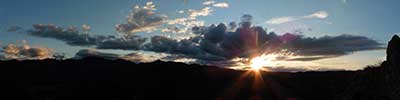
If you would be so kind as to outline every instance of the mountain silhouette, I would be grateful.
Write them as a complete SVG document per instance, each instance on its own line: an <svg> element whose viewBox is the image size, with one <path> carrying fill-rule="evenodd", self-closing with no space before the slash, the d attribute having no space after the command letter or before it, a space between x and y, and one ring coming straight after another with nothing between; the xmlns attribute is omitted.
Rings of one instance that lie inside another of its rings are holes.
<svg viewBox="0 0 400 100"><path fill-rule="evenodd" d="M297 72L299 73L281 72L257 72L241 71L210 66L203 66L194 64L190 65L182 63L158 61L139 64L123 60L109 60L97 57L88 57L80 59L56 60L52 59L19 61L15 60L5 61L0 61L0 92L0 99L7 100L97 100L162 100L166 99L175 100L400 100L400 65L399 61L400 57L400 38L395 35L388 44L387 51L387 60L382 62L380 66L368 67L363 70L353 71Z"/></svg>

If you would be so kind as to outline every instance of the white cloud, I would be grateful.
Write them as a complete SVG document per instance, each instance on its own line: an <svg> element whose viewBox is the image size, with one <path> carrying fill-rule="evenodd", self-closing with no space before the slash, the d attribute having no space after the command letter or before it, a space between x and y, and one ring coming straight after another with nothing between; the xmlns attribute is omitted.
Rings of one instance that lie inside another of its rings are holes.
<svg viewBox="0 0 400 100"><path fill-rule="evenodd" d="M215 1L209 0L211 1L207 1L203 2L203 5L210 5L215 3Z"/></svg>
<svg viewBox="0 0 400 100"><path fill-rule="evenodd" d="M196 17L201 16L208 16L214 11L210 8L212 7L204 7L203 9L199 10L193 10L191 9L187 12L189 12L189 18L194 19L196 19Z"/></svg>
<svg viewBox="0 0 400 100"><path fill-rule="evenodd" d="M176 18L169 19L164 22L168 25L168 26L160 30L162 32L166 32L171 33L169 32L176 33L186 33L191 30L192 27L197 26L204 26L205 22L203 20L199 20L198 17L203 17L210 16L214 11L213 7L214 8L225 8L229 7L229 4L226 2L219 2L219 3L213 0L206 0L203 4L204 7L200 9L179 10L177 10L177 13L182 14L186 15L185 16Z"/></svg>
<svg viewBox="0 0 400 100"><path fill-rule="evenodd" d="M221 8L228 8L229 6L230 5L226 2L222 2L218 3L216 1L210 0L206 0L208 1L203 2L203 5L207 6L211 6Z"/></svg>
<svg viewBox="0 0 400 100"><path fill-rule="evenodd" d="M316 12L307 16L304 16L304 18L313 19L311 18L325 19L329 16L328 12L324 11L319 11L317 12Z"/></svg>
<svg viewBox="0 0 400 100"><path fill-rule="evenodd" d="M271 24L280 24L290 22L297 20L298 20L298 18L290 17L280 17L278 18L273 18L267 21L266 23Z"/></svg>
<svg viewBox="0 0 400 100"><path fill-rule="evenodd" d="M197 19L199 18L197 17L204 16L202 17L211 15L212 12L214 12L211 7L204 7L204 8L197 10L190 9L186 11L178 11L178 13L186 13L187 15L188 16L172 19L170 19L165 21L167 25L171 25L166 28L161 29L162 32L182 33L184 33L188 31L191 28L195 26L203 26L205 22ZM176 28L176 24L177 25L184 26L180 28Z"/></svg>
<svg viewBox="0 0 400 100"><path fill-rule="evenodd" d="M317 11L319 12L315 12L311 14L304 16L297 17L295 16L289 16L283 17L273 18L266 21L267 24L281 24L295 21L309 19L321 19L321 20L325 19L329 17L329 13L325 11Z"/></svg>
<svg viewBox="0 0 400 100"><path fill-rule="evenodd" d="M220 2L222 3L217 3L212 6L216 7L223 8L228 8L229 6L229 4L225 2Z"/></svg>

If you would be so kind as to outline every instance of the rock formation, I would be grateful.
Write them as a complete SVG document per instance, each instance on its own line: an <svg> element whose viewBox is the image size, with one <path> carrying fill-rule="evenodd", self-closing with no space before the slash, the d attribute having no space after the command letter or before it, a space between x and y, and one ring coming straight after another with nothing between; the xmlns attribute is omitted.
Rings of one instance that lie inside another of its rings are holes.
<svg viewBox="0 0 400 100"><path fill-rule="evenodd" d="M388 44L387 51L387 61L390 65L392 69L393 68L392 70L400 70L399 68L400 62L399 64L400 60L400 38L396 35L395 35Z"/></svg>
<svg viewBox="0 0 400 100"><path fill-rule="evenodd" d="M400 39L396 34L388 44L387 49L387 59L380 66L367 68L363 70L357 71L354 75L353 81L343 93L343 94L339 96L340 100L400 100L400 43Z"/></svg>

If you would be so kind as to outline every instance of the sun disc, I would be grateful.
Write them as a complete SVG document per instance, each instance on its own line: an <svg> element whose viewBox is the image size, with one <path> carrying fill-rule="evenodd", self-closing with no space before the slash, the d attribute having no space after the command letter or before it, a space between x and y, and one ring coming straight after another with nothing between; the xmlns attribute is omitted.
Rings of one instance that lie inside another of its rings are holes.
<svg viewBox="0 0 400 100"><path fill-rule="evenodd" d="M256 71L260 70L263 66L265 62L263 58L259 57L255 57L257 58L254 58L250 61L251 65L250 64L251 69Z"/></svg>

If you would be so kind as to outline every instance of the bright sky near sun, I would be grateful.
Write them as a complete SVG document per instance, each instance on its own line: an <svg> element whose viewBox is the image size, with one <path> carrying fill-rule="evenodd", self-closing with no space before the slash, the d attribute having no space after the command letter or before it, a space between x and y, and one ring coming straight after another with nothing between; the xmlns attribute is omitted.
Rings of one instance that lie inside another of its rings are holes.
<svg viewBox="0 0 400 100"><path fill-rule="evenodd" d="M367 37L380 43L384 47L393 34L400 33L398 26L400 26L399 0L213 0L109 0L0 0L0 46L22 40L26 40L31 45L53 48L57 52L63 52L72 58L80 49L94 48L90 47L69 45L62 41L55 39L26 35L26 31L32 29L32 25L37 24L52 24L63 27L89 25L90 34L105 35L116 35L120 33L132 32L136 35L149 38L156 35L168 36L177 40L193 36L188 30L195 26L208 26L211 24L228 23L233 21L240 22L240 18L245 14L251 14L253 25L266 28L268 32L274 31L277 35L282 35L286 33L296 33L307 37L338 36L343 34ZM367 65L376 64L383 60L385 56L385 50L375 50L369 49L365 51L354 50L343 55L323 59L302 61L289 61L278 63L288 65L284 67L313 67L309 69L348 69L352 70L362 68ZM145 9L147 13L154 13L150 19L144 19L145 21L133 17L129 21L129 14L136 9ZM99 50L119 54L126 54L138 51L130 50ZM145 52L146 55L159 56L164 54L156 54ZM141 27L141 29L132 30L133 27ZM129 26L136 22L136 26ZM147 24L150 20L155 22ZM10 30L11 27L18 31Z"/></svg>

